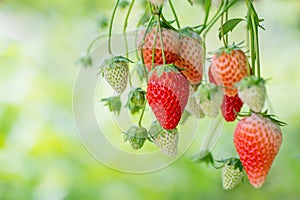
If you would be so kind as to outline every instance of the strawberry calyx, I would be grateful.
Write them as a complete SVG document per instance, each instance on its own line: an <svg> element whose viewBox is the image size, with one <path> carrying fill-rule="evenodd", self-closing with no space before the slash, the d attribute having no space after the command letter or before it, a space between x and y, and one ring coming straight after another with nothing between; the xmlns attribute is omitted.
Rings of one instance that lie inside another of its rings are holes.
<svg viewBox="0 0 300 200"><path fill-rule="evenodd" d="M279 118L277 116L272 114L268 114L268 110L265 111L261 113L257 113L255 114L259 114L263 117L270 119L271 121L279 126L283 126L282 127L287 125L287 123L279 120L275 118Z"/></svg>
<svg viewBox="0 0 300 200"><path fill-rule="evenodd" d="M264 85L266 82L266 80L262 78L254 76L255 75L250 75L252 76L247 76L243 78L240 82L239 82L234 85L240 89L241 90L245 90L243 89L249 88L253 86L255 86Z"/></svg>
<svg viewBox="0 0 300 200"><path fill-rule="evenodd" d="M191 27L186 27L184 28L179 30L178 32L184 36L187 36L195 40L200 43L202 43L202 40L198 33Z"/></svg>
<svg viewBox="0 0 300 200"><path fill-rule="evenodd" d="M236 50L240 50L242 49L241 44L242 46L243 42L241 42L238 44L233 43L232 45L228 45L226 48L225 46L220 48L217 50L213 52L210 52L210 54L216 54L218 59L223 53L230 55L232 52L232 51Z"/></svg>
<svg viewBox="0 0 300 200"><path fill-rule="evenodd" d="M191 157L192 160L197 163L205 163L208 167L210 164L213 168L218 169L222 168L223 166L224 165L218 166L216 165L215 161L211 152L208 153L204 155L200 152L201 153L198 153Z"/></svg>
<svg viewBox="0 0 300 200"><path fill-rule="evenodd" d="M123 64L134 63L134 62L127 58L122 56L113 56L115 57L110 57L105 59L102 63L99 68L100 68L99 73L98 71L97 75L102 74L103 77L103 74L106 69L106 67L110 67L108 68L113 69L119 66L119 64Z"/></svg>
<svg viewBox="0 0 300 200"><path fill-rule="evenodd" d="M143 127L134 125L132 126L131 126L127 132L124 132L124 142L129 141L132 148L135 150L141 149L145 142L148 137L147 133L148 133L147 129Z"/></svg>
<svg viewBox="0 0 300 200"><path fill-rule="evenodd" d="M150 77L156 72L159 79L163 73L164 72L172 72L179 73L178 68L173 64L166 64L164 65L156 66L155 68L150 71L149 76Z"/></svg>
<svg viewBox="0 0 300 200"><path fill-rule="evenodd" d="M176 129L167 130L162 127L158 121L153 121L151 124L150 128L149 129L149 135L151 140L149 141L153 142L159 135L162 136L167 132L173 134L177 134L178 130L175 128Z"/></svg>
<svg viewBox="0 0 300 200"><path fill-rule="evenodd" d="M198 91L200 94L200 103L206 102L207 101L211 101L212 99L213 94L215 93L219 93L220 91L219 86L216 85L212 83L207 83L209 84L203 84L199 86L199 90Z"/></svg>
<svg viewBox="0 0 300 200"><path fill-rule="evenodd" d="M119 94L118 96L114 96L106 98L101 99L102 102L105 102L105 105L109 107L110 112L112 112L118 115L119 115L122 105L122 103L120 99L120 98Z"/></svg>
<svg viewBox="0 0 300 200"><path fill-rule="evenodd" d="M223 166L224 168L225 164L230 166L234 166L234 170L239 169L240 173L241 172L245 169L244 168L240 160L240 159L234 157L230 157L232 158L229 158L221 160L217 160L217 162L222 163L223 163L223 164L222 168Z"/></svg>

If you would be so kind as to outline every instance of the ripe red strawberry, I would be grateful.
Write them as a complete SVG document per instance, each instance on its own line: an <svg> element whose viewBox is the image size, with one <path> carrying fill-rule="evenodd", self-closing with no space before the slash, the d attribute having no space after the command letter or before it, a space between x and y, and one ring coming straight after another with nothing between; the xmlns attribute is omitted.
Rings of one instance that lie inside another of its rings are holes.
<svg viewBox="0 0 300 200"><path fill-rule="evenodd" d="M240 99L238 95L237 95L230 97L226 95L224 95L223 100L221 107L222 114L224 118L227 122L231 122L235 120L237 116L237 113L239 113L243 105L243 103L241 99Z"/></svg>
<svg viewBox="0 0 300 200"><path fill-rule="evenodd" d="M237 125L235 129L234 136L234 143L249 180L252 185L257 188L261 187L265 180L272 164L280 148L282 141L282 135L280 127L268 118L262 116L258 114L253 113L251 116L243 118Z"/></svg>
<svg viewBox="0 0 300 200"><path fill-rule="evenodd" d="M140 54L142 49L143 60L149 72L152 68L152 61L153 49L155 42L155 38L156 38L156 42L154 55L154 66L160 65L164 64L163 61L162 47L160 38L160 34L158 30L157 37L157 39L156 36L157 28L150 28L146 34L146 37L145 34L146 29L142 29L139 33L137 40L138 49ZM175 62L178 58L179 42L179 35L175 31L168 29L162 28L162 35L164 51L165 56L166 60L166 64L170 64ZM145 38L144 43L143 42L143 38L144 40Z"/></svg>
<svg viewBox="0 0 300 200"><path fill-rule="evenodd" d="M229 96L235 96L237 93L237 89L234 87L235 83L239 82L241 79L248 75L247 64L247 59L243 51L239 50L232 50L229 52L223 51L220 53L216 53L212 59L211 64L211 71L216 82L218 86L223 86L225 94Z"/></svg>
<svg viewBox="0 0 300 200"><path fill-rule="evenodd" d="M148 100L150 106L157 119L163 128L168 130L176 128L180 120L182 114L187 103L189 94L189 86L188 82L184 76L180 73L174 70L175 67L166 65L167 66L158 66L153 72L148 81L147 93L146 96Z"/></svg>
<svg viewBox="0 0 300 200"><path fill-rule="evenodd" d="M191 31L187 28L180 36L179 41L180 45L179 50L179 58L176 60L175 65L179 68L184 70L180 71L183 73L191 84L197 84L201 82L202 78L203 71L202 62L202 47L201 45L199 36L195 33Z"/></svg>

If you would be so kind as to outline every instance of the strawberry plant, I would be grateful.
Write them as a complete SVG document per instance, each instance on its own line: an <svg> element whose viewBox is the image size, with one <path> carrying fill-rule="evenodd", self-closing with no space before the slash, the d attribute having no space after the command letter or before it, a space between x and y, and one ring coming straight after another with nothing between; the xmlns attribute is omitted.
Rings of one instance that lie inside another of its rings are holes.
<svg viewBox="0 0 300 200"><path fill-rule="evenodd" d="M187 118L183 117L186 112L200 120L205 117L214 118L218 123L212 123L216 126L220 121L220 110L226 122L237 122L234 133L234 144L239 158L232 158L223 160L222 184L225 190L232 189L244 179L244 169L250 183L257 188L262 186L282 143L282 133L280 127L286 124L274 118L274 114L265 109L266 93L265 79L261 77L259 37L259 30L264 28L261 24L264 19L260 19L251 0L242 0L197 1L187 0L193 6L199 6L199 10L205 14L203 22L190 26L182 27L172 0L154 0L142 1L138 7L144 13L137 22L134 43L136 47L133 56L129 50L127 34L127 28L133 8L136 3L135 0L125 3L117 0L110 19L108 37L108 52L110 56L104 59L99 71L117 95L103 99L110 111L118 115L122 107L121 95L128 97L125 106L131 115L139 115L138 121L132 125L124 134L124 142L128 141L133 150L140 150L146 142L154 143L165 154L170 157L175 157L178 151L179 138L184 137L184 133L180 132L181 124L186 122ZM124 23L123 32L126 51L121 55L115 55L112 50L112 31L117 10L128 8ZM220 40L223 45L218 49L212 49L209 55L206 43L207 34L217 35L216 40ZM233 6L244 3L246 17L230 19L229 14ZM240 23L246 26L244 37L230 43L230 35ZM213 164L216 168L210 148L195 155L196 161L205 161ZM80 60L84 67L92 66L93 60L90 54L92 47L100 37L97 37L91 44L86 53ZM212 138L216 137L217 127L212 127L204 141L204 146L208 146ZM154 119L151 125L143 122L145 112L153 113ZM170 9L174 19L168 20L164 14L164 9ZM212 31L215 26L219 28L217 34ZM129 83L130 89L127 95L126 89Z"/></svg>

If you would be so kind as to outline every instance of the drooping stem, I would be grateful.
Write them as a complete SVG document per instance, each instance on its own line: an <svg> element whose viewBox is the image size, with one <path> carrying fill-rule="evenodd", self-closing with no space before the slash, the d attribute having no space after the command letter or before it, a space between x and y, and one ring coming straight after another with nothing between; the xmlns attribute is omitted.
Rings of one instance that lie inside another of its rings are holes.
<svg viewBox="0 0 300 200"><path fill-rule="evenodd" d="M147 100L145 100L145 101L142 112L139 119L138 124L140 126L142 126L142 121L145 111L146 106L147 104Z"/></svg>
<svg viewBox="0 0 300 200"><path fill-rule="evenodd" d="M166 58L165 54L164 47L163 37L161 24L160 19L160 15L158 15L157 18L158 22L158 26L160 35L160 40L162 52L163 64L164 66L166 63Z"/></svg>
<svg viewBox="0 0 300 200"><path fill-rule="evenodd" d="M216 14L215 15L208 24L203 31L204 31L204 35L205 34L214 26L217 21L224 13L225 12L237 2L239 0L233 0L232 2L228 3L228 5L223 7L224 1L225 0L222 0L222 2Z"/></svg>
<svg viewBox="0 0 300 200"><path fill-rule="evenodd" d="M181 28L180 25L179 20L176 13L174 6L172 2L172 0L168 0L170 6L173 14L175 18L176 23L179 30Z"/></svg>
<svg viewBox="0 0 300 200"><path fill-rule="evenodd" d="M221 25L220 29L221 29L222 40L225 48L227 49L228 45L224 35L224 26L223 28L224 20L224 13L221 17Z"/></svg>
<svg viewBox="0 0 300 200"><path fill-rule="evenodd" d="M125 42L126 54L127 59L128 57L128 45L127 36L127 32L126 34L128 24L128 20L134 4L135 2L135 0L132 0L132 1L129 8L126 16L125 19L123 30L124 38Z"/></svg>
<svg viewBox="0 0 300 200"><path fill-rule="evenodd" d="M146 80L147 81L148 79L148 75L145 65L143 53L143 48L145 43L145 39L151 25L154 19L154 15L153 17L152 15L146 27L146 29L141 43L140 50L141 57L143 69Z"/></svg>
<svg viewBox="0 0 300 200"><path fill-rule="evenodd" d="M114 7L111 17L110 21L109 34L108 49L108 50L111 55L113 54L112 51L111 47L111 43L112 29L115 16L117 8L118 8L120 0L117 0L117 1Z"/></svg>
<svg viewBox="0 0 300 200"><path fill-rule="evenodd" d="M228 21L229 17L229 8L225 13L225 23ZM225 39L227 46L229 43L229 36L230 35L226 34ZM228 4L228 0L225 0L225 6L229 5Z"/></svg>

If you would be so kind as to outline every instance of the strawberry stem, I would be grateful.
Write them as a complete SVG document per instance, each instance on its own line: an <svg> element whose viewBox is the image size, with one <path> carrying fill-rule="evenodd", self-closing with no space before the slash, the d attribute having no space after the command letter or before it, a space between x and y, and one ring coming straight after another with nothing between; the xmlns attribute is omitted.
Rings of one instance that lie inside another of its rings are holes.
<svg viewBox="0 0 300 200"><path fill-rule="evenodd" d="M144 114L147 103L147 98L144 103L143 109L139 119L138 124L140 126L142 126L142 121Z"/></svg>
<svg viewBox="0 0 300 200"><path fill-rule="evenodd" d="M152 15L146 27L146 28L141 44L140 50L142 63L143 65L143 69L145 76L147 82L148 79L148 73L146 69L144 60L143 51L143 47L145 43L145 39L151 25L154 19L154 16Z"/></svg>
<svg viewBox="0 0 300 200"><path fill-rule="evenodd" d="M177 16L174 6L171 0L168 0L170 6L173 14L175 18L175 19L178 29L181 29L178 17Z"/></svg>
<svg viewBox="0 0 300 200"><path fill-rule="evenodd" d="M167 64L166 63L166 60L164 48L163 37L161 23L160 19L160 15L157 16L158 20L158 25L160 36L160 40L162 51L163 65Z"/></svg>
<svg viewBox="0 0 300 200"><path fill-rule="evenodd" d="M117 0L117 1L114 7L111 17L110 21L109 34L108 49L108 50L111 55L113 54L112 51L111 47L111 43L112 29L115 16L117 8L118 8L120 0Z"/></svg>
<svg viewBox="0 0 300 200"><path fill-rule="evenodd" d="M125 43L126 53L126 57L128 57L128 45L127 36L127 32L126 34L128 24L128 20L134 4L135 2L135 0L132 0L132 1L129 8L127 13L125 19L123 30Z"/></svg>

